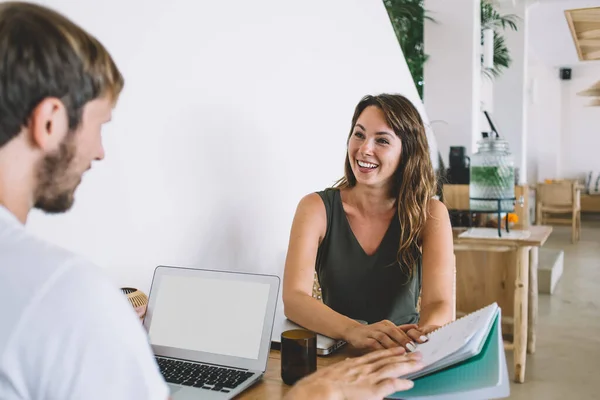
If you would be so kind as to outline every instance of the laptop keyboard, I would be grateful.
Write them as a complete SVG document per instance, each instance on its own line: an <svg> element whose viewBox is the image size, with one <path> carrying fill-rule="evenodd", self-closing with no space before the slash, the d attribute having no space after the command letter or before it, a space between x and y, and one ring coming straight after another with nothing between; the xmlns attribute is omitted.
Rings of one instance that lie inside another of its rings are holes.
<svg viewBox="0 0 600 400"><path fill-rule="evenodd" d="M156 358L161 373L168 383L177 384L227 393L234 389L253 375L253 373L241 370L220 367L212 365L195 363L167 358L157 357Z"/></svg>

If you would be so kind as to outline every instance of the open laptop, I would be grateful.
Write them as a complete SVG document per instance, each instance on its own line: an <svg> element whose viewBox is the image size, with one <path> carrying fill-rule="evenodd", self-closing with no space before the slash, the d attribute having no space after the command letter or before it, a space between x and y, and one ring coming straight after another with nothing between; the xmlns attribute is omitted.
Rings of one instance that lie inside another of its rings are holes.
<svg viewBox="0 0 600 400"><path fill-rule="evenodd" d="M281 343L281 333L287 330L294 329L305 329L286 318L282 309L278 309L276 313L275 322L272 335L272 347L279 350ZM317 354L322 356L330 354L346 344L346 342L340 339L335 339L321 334L317 334ZM362 320L358 322L364 323Z"/></svg>
<svg viewBox="0 0 600 400"><path fill-rule="evenodd" d="M155 271L149 295L147 312L144 322L159 367L171 390L171 400L200 399L231 399L260 379L266 370L280 281L277 276L160 266Z"/></svg>

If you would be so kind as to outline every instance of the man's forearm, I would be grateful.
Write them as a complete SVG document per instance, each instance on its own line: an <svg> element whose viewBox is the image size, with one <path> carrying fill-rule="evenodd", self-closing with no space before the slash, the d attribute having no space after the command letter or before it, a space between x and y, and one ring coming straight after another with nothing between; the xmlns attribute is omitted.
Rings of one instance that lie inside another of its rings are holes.
<svg viewBox="0 0 600 400"><path fill-rule="evenodd" d="M337 394L339 394L334 389L333 385L328 385L325 383L318 383L311 380L306 382L300 381L288 392L284 398L284 400L302 400L306 399L323 400L336 400L340 398Z"/></svg>

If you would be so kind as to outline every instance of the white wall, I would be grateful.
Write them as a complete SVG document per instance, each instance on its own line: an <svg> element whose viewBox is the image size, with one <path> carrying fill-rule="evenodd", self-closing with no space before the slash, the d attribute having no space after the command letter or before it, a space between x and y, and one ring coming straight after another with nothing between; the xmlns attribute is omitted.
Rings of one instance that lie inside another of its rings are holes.
<svg viewBox="0 0 600 400"><path fill-rule="evenodd" d="M424 102L434 130L439 148L446 165L448 167L449 147L454 146L464 146L470 155L474 144L479 136L481 79L480 72L480 0L425 0L424 7L435 22L425 20L424 31L424 51L429 57L424 66Z"/></svg>
<svg viewBox="0 0 600 400"><path fill-rule="evenodd" d="M582 178L589 170L600 171L600 107L587 107L593 98L580 96L576 94L588 88L600 80L600 63L594 62L574 67L572 71L572 79L568 81L561 81L562 98L561 151L561 165L560 173L562 178Z"/></svg>
<svg viewBox="0 0 600 400"><path fill-rule="evenodd" d="M107 157L87 174L77 194L75 207L67 214L53 217L34 213L28 228L46 238L82 254L106 269L118 285L132 285L147 291L155 265L162 264L281 273L295 207L303 195L329 186L342 175L346 140L354 107L364 94L399 92L418 102L418 96L381 0L308 0L294 3L272 0L188 1L133 1L49 0L42 2L62 11L96 35L110 49L126 78L126 87L112 121L103 134Z"/></svg>
<svg viewBox="0 0 600 400"><path fill-rule="evenodd" d="M532 57L533 64L530 68L530 86L529 127L530 135L528 147L529 182L539 182L545 179L564 178L583 178L589 170L600 170L600 160L598 149L600 149L600 107L587 107L593 98L576 95L600 80L600 63L590 63L572 67L572 80L560 80L558 68L549 66Z"/></svg>
<svg viewBox="0 0 600 400"><path fill-rule="evenodd" d="M600 7L600 0L545 0L534 2L528 10L529 74L528 84L529 98L527 155L528 177L529 182L537 182L546 179L580 177L591 169L600 169L600 160L595 149L600 146L597 130L600 112L600 107L585 107L591 98L580 97L575 94L600 80L600 62L578 62L576 50L564 13L565 9ZM560 67L571 67L573 72L573 79L569 81L560 81L559 76Z"/></svg>
<svg viewBox="0 0 600 400"><path fill-rule="evenodd" d="M527 181L530 185L544 180L557 178L560 174L561 156L562 93L562 88L558 68L548 66L531 54L529 61L529 78L527 87L528 99L527 176Z"/></svg>
<svg viewBox="0 0 600 400"><path fill-rule="evenodd" d="M493 119L500 136L508 141L514 161L515 168L519 169L519 182L523 184L527 176L527 149L528 125L527 121L528 115L528 104L526 100L526 92L528 68L528 34L529 26L527 5L523 2L517 2L513 7L511 3L506 3L498 9L502 15L513 14L518 16L517 31L513 31L509 28L505 29L502 34L509 52L512 62L509 68L505 69L499 77L494 80L493 101L494 106Z"/></svg>

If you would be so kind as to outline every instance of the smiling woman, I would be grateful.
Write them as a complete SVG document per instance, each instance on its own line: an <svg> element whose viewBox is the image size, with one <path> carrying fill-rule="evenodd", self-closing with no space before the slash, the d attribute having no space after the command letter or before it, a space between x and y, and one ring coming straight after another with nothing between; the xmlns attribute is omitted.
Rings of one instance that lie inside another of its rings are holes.
<svg viewBox="0 0 600 400"><path fill-rule="evenodd" d="M413 351L415 341L421 343L425 334L452 319L453 261L453 246L452 233L447 210L439 201L433 199L436 184L424 127L419 113L409 100L399 95L365 96L356 107L347 144L344 177L332 188L308 195L301 200L292 226L284 277L283 298L286 316L302 326L328 336L345 340L356 347L377 349L401 346ZM322 289L322 303L311 296L315 269ZM367 321L368 325L360 325L355 320ZM421 295L420 314L416 309Z"/></svg>

